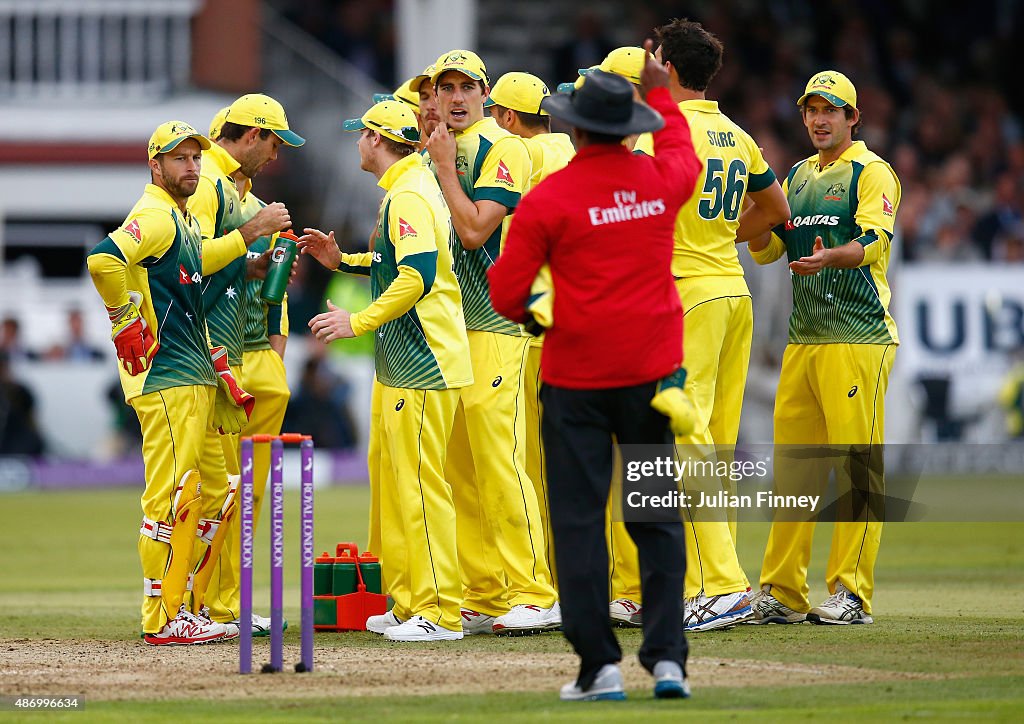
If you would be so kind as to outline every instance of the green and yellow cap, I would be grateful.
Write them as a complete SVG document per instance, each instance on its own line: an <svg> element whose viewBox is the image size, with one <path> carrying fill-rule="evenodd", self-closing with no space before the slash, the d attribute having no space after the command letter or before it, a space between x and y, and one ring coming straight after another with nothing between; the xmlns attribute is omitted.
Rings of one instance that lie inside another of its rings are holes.
<svg viewBox="0 0 1024 724"><path fill-rule="evenodd" d="M806 86L804 94L797 101L797 106L803 106L808 98L813 95L817 95L823 98L836 107L843 107L848 105L853 108L857 109L857 94L854 86L847 76L835 70L824 70L811 77Z"/></svg>
<svg viewBox="0 0 1024 724"><path fill-rule="evenodd" d="M239 125L271 130L286 144L293 147L300 147L305 143L305 139L290 130L286 114L282 105L274 99L264 94L247 94L236 99L229 107L225 120Z"/></svg>
<svg viewBox="0 0 1024 724"><path fill-rule="evenodd" d="M611 51L596 69L622 76L635 85L640 85L640 75L646 60L644 48L632 46L624 46ZM583 76L593 71L595 67L579 69L579 75Z"/></svg>
<svg viewBox="0 0 1024 724"><path fill-rule="evenodd" d="M541 102L544 97L550 96L550 91L541 79L531 74L523 72L508 72L499 79L491 90L488 98L484 103L484 107L490 107L494 105L500 105L519 112L533 114L548 115L547 111L541 109Z"/></svg>
<svg viewBox="0 0 1024 724"><path fill-rule="evenodd" d="M148 146L148 158L152 159L159 154L170 152L180 144L184 139L193 138L198 142L202 150L208 150L211 146L210 141L190 125L181 121L170 121L159 125L151 136Z"/></svg>
<svg viewBox="0 0 1024 724"><path fill-rule="evenodd" d="M360 131L364 129L374 130L395 141L415 146L420 142L420 135L417 120L412 110L403 102L396 100L384 100L374 105L359 118L345 120L342 125L345 131Z"/></svg>
<svg viewBox="0 0 1024 724"><path fill-rule="evenodd" d="M439 77L446 72L451 71L461 72L474 80L483 81L485 85L489 85L486 68L481 58L474 52L468 50L454 49L440 56L434 65L434 69L430 76L431 82L436 84Z"/></svg>

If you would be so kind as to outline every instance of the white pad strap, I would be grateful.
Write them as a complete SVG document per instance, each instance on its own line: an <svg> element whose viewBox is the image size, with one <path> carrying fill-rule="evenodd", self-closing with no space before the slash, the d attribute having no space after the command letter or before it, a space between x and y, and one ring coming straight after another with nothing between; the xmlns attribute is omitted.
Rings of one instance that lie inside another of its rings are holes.
<svg viewBox="0 0 1024 724"><path fill-rule="evenodd" d="M151 597L160 597L162 594L162 579L156 579L144 578L144 596ZM186 587L186 591L191 591L193 587L193 577L190 573L187 580Z"/></svg>
<svg viewBox="0 0 1024 724"><path fill-rule="evenodd" d="M196 534L205 544L210 545L220 526L220 521L216 519L210 519L200 518Z"/></svg>
<svg viewBox="0 0 1024 724"><path fill-rule="evenodd" d="M149 519L144 516L140 530L140 534L157 541L169 544L173 525L162 522Z"/></svg>

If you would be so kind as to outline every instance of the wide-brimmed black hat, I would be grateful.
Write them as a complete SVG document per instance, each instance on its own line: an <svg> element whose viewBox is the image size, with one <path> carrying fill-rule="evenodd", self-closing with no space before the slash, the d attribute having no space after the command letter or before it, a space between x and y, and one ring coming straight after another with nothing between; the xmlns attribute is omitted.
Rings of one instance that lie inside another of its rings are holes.
<svg viewBox="0 0 1024 724"><path fill-rule="evenodd" d="M581 86L570 93L562 93L542 99L541 108L552 116L584 130L611 135L631 135L658 130L664 126L664 120L658 112L646 105L633 100L633 85L623 77L598 70L586 75Z"/></svg>

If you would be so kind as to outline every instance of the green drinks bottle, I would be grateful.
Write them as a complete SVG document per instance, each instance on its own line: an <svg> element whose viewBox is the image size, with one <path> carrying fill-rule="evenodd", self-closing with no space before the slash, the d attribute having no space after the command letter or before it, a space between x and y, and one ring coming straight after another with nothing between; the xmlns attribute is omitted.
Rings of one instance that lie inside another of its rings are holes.
<svg viewBox="0 0 1024 724"><path fill-rule="evenodd" d="M269 265L260 295L263 300L270 304L278 305L282 303L290 277L292 267L297 251L297 237L289 229L281 232L271 252Z"/></svg>

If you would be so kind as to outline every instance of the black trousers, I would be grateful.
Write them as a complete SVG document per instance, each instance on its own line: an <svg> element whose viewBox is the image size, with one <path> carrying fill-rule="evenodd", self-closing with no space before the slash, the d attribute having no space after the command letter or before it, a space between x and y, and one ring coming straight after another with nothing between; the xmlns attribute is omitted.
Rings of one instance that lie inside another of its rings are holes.
<svg viewBox="0 0 1024 724"><path fill-rule="evenodd" d="M655 383L637 386L597 390L577 390L544 385L541 394L543 405L542 429L549 489L550 518L558 573L563 632L581 658L578 686L588 688L603 665L620 661L622 653L609 621L608 553L605 532L605 511L611 485L614 435L621 444L672 445L668 419L650 407ZM682 598L685 569L684 534L680 517L668 522L626 522L627 530L638 547L643 601L643 642L639 654L640 662L649 672L659 660L674 660L685 670L687 648L682 619Z"/></svg>

